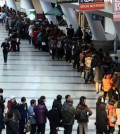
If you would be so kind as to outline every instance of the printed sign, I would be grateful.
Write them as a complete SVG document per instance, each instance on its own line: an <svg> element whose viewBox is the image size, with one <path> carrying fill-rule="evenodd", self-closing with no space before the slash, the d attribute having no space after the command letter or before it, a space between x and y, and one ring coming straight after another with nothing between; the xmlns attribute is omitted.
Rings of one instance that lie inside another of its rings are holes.
<svg viewBox="0 0 120 134"><path fill-rule="evenodd" d="M113 21L120 21L120 0L114 0L114 8Z"/></svg>

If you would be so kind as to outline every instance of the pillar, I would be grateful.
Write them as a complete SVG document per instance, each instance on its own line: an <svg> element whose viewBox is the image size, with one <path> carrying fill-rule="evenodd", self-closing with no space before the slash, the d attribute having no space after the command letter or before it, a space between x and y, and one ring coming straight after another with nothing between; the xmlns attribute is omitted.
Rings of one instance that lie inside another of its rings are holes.
<svg viewBox="0 0 120 134"><path fill-rule="evenodd" d="M117 22L113 22L114 24L115 29L116 33L116 34L119 38L120 41L120 22L119 21Z"/></svg>
<svg viewBox="0 0 120 134"><path fill-rule="evenodd" d="M26 11L27 15L29 15L29 9L34 9L34 8L33 4L31 0L21 0L21 1L20 5L22 9L23 7Z"/></svg>
<svg viewBox="0 0 120 134"><path fill-rule="evenodd" d="M45 2L47 1L40 0L40 3L42 7L44 13L46 13L51 10L53 9L53 8L50 2ZM56 16L50 15L45 15L45 16L48 20L50 23L52 20L53 24L57 24Z"/></svg>
<svg viewBox="0 0 120 134"><path fill-rule="evenodd" d="M76 32L76 30L77 30L79 26L75 12L73 8L66 6L68 5L62 4L61 3L61 7L66 20L68 27L71 23L72 25Z"/></svg>
<svg viewBox="0 0 120 134"><path fill-rule="evenodd" d="M92 36L93 34L92 38L93 40L97 40L106 41L107 40L106 37L104 29L100 21L94 20L96 21L92 20L92 14L86 11L85 14L89 25L92 32Z"/></svg>
<svg viewBox="0 0 120 134"><path fill-rule="evenodd" d="M6 3L9 8L14 8L12 9L17 10L16 3L15 5L15 0L6 0Z"/></svg>

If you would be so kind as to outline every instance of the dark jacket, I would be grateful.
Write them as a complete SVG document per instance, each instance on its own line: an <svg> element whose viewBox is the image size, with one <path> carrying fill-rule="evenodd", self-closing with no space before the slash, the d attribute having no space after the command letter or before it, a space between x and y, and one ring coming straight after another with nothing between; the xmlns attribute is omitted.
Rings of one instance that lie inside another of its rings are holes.
<svg viewBox="0 0 120 134"><path fill-rule="evenodd" d="M6 126L6 134L19 134L19 132L18 123L17 123L11 119L7 119L5 122Z"/></svg>
<svg viewBox="0 0 120 134"><path fill-rule="evenodd" d="M61 112L62 104L60 100L56 100L56 98L53 102L53 105L57 105L57 109L60 114Z"/></svg>
<svg viewBox="0 0 120 134"><path fill-rule="evenodd" d="M60 123L60 116L58 111L57 108L52 108L52 109L48 111L47 116L51 124L54 124L58 127Z"/></svg>
<svg viewBox="0 0 120 134"><path fill-rule="evenodd" d="M1 107L0 110L0 130L4 128L4 123L3 118L4 120L3 115L3 111Z"/></svg>
<svg viewBox="0 0 120 134"><path fill-rule="evenodd" d="M18 109L21 116L20 123L20 127L21 125L24 126L27 122L27 113L28 115L27 104L25 103L21 103L20 105L19 103Z"/></svg>
<svg viewBox="0 0 120 134"><path fill-rule="evenodd" d="M47 111L48 111L45 105L43 104L37 104L39 105L35 106L34 110L36 118L37 123L39 124L46 123Z"/></svg>
<svg viewBox="0 0 120 134"><path fill-rule="evenodd" d="M62 121L63 125L73 125L74 123L75 112L75 108L74 108L72 103L65 102L62 107L61 109Z"/></svg>
<svg viewBox="0 0 120 134"><path fill-rule="evenodd" d="M107 132L107 124L108 118L107 117L107 113L105 109L106 105L105 103L102 103L97 106L96 115L96 128L98 132Z"/></svg>

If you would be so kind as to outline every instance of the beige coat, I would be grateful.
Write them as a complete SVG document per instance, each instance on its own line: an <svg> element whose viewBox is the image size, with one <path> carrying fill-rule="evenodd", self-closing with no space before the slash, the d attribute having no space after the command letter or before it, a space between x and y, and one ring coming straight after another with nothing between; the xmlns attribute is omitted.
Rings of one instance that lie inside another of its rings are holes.
<svg viewBox="0 0 120 134"><path fill-rule="evenodd" d="M117 108L116 110L117 120L116 124L119 125L120 125L120 108Z"/></svg>
<svg viewBox="0 0 120 134"><path fill-rule="evenodd" d="M102 66L100 67L97 66L94 71L94 81L96 82L100 82L101 84L104 74L104 70Z"/></svg>

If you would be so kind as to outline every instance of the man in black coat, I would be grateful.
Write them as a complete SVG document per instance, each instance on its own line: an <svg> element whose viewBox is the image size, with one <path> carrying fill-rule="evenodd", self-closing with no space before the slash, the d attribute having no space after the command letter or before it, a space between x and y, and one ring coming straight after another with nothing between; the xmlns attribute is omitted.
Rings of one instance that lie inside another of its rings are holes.
<svg viewBox="0 0 120 134"><path fill-rule="evenodd" d="M60 115L57 109L58 105L57 103L53 103L53 106L51 110L49 110L47 115L50 123L50 134L56 134L57 130L57 127L59 127L60 119Z"/></svg>
<svg viewBox="0 0 120 134"><path fill-rule="evenodd" d="M9 46L10 48L7 37L5 40L6 41L2 43L1 48L3 48L3 51L4 63L7 63L7 58L9 50Z"/></svg>

